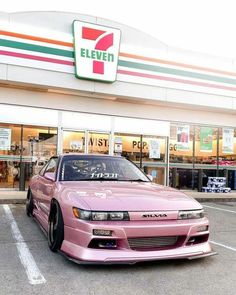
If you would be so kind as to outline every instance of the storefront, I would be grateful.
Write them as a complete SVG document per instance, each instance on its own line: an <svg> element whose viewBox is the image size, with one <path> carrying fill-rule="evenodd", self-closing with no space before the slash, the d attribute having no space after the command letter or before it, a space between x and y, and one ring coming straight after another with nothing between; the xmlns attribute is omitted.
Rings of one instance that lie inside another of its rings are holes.
<svg viewBox="0 0 236 295"><path fill-rule="evenodd" d="M30 179L52 155L64 153L98 153L123 156L133 161L158 183L182 189L200 189L206 182L208 176L226 176L230 187L236 190L236 85L234 61L222 59L172 48L145 34L124 25L93 17L76 14L49 12L31 12L27 13L0 14L0 189L26 189Z"/></svg>
<svg viewBox="0 0 236 295"><path fill-rule="evenodd" d="M185 125L171 124L170 147L170 184L171 186L183 189L201 189L202 186L206 186L207 180L209 176L225 176L228 180L228 184L232 189L236 189L235 182L236 150L236 133L234 128L221 128L213 126ZM182 128L188 131L189 140L186 145L186 139L184 143L185 146L179 144L177 133Z"/></svg>

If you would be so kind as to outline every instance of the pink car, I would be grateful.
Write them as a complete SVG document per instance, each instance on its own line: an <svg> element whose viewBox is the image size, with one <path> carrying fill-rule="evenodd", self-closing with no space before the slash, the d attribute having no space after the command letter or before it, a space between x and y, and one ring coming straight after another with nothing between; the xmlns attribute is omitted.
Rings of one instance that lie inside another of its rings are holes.
<svg viewBox="0 0 236 295"><path fill-rule="evenodd" d="M66 154L58 157L51 158L38 175L33 177L28 191L26 209L27 215L32 216L36 219L47 234L49 247L53 251L59 251L72 260L81 263L134 263L142 261L184 258L191 259L209 256L214 254L209 243L209 221L204 215L203 208L198 202L182 193L173 189L154 184L150 180L136 165L122 157L101 155Z"/></svg>

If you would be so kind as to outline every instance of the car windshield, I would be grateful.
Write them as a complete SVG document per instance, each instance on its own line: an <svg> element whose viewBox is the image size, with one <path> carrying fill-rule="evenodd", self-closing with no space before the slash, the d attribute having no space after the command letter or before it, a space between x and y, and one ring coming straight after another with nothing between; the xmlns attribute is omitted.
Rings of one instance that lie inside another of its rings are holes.
<svg viewBox="0 0 236 295"><path fill-rule="evenodd" d="M59 177L60 181L101 181L101 180L108 181L129 181L146 182L150 181L146 175L137 167L131 162L123 158L119 158L104 156L94 156L90 157L82 156L65 156L62 160Z"/></svg>

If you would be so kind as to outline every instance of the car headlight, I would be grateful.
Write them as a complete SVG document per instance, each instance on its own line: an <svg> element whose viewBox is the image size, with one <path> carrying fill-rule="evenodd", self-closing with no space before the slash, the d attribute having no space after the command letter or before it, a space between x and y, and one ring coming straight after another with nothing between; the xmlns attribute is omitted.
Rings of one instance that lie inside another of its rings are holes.
<svg viewBox="0 0 236 295"><path fill-rule="evenodd" d="M199 219L204 217L204 210L202 209L198 210L187 210L179 211L178 219Z"/></svg>
<svg viewBox="0 0 236 295"><path fill-rule="evenodd" d="M108 212L94 211L90 211L84 210L74 207L73 208L73 213L76 218L84 220L103 221L125 221L130 220L128 212Z"/></svg>

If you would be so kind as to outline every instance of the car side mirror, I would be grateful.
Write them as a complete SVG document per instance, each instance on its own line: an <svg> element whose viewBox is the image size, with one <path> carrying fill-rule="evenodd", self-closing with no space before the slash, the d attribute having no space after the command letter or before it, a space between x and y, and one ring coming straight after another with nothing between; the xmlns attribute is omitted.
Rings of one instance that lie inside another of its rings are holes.
<svg viewBox="0 0 236 295"><path fill-rule="evenodd" d="M147 176L152 183L153 180L153 176L149 174L147 174Z"/></svg>
<svg viewBox="0 0 236 295"><path fill-rule="evenodd" d="M44 175L44 176L47 180L54 181L55 181L55 173L51 172L46 172Z"/></svg>

